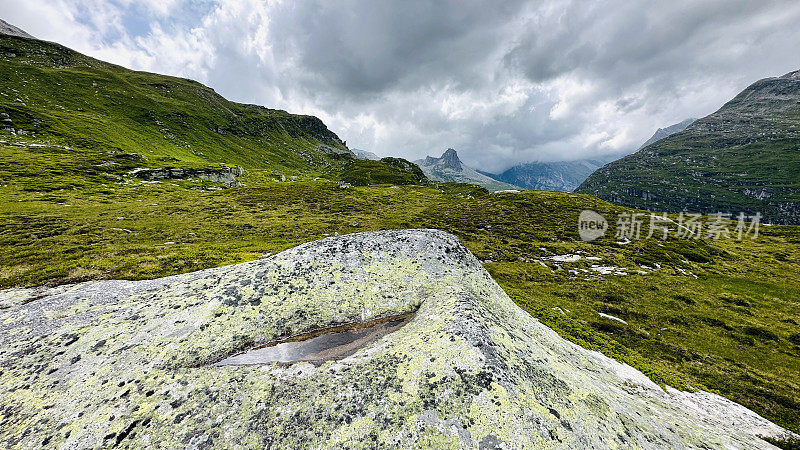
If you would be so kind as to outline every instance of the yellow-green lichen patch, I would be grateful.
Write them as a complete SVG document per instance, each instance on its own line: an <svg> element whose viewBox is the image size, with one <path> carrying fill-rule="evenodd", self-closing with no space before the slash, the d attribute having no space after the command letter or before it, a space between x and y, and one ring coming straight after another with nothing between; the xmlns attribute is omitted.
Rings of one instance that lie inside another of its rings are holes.
<svg viewBox="0 0 800 450"><path fill-rule="evenodd" d="M715 397L665 391L619 363L569 343L517 308L455 237L428 229L355 234L307 244L262 260L148 282L102 282L0 311L0 421L0 444L10 448L178 447L229 446L235 443L247 448L478 448L675 447L726 446L742 449L764 445L752 431L779 433L779 427ZM310 364L217 367L208 365L236 352L287 336L339 323L352 323L417 310L411 322L343 359L316 367ZM726 417L714 414L723 405Z"/></svg>

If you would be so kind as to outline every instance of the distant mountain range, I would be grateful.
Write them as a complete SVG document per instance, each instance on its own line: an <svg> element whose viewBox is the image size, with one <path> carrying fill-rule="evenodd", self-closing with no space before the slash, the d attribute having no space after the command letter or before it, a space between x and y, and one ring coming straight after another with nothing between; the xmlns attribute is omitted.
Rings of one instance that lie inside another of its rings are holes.
<svg viewBox="0 0 800 450"><path fill-rule="evenodd" d="M519 164L512 167L499 174L495 174L483 171L479 172L496 180L512 184L527 189L559 191L572 192L577 188L593 173L612 159L595 158L572 161L542 162L534 162ZM692 118L667 127L658 129L655 133L642 147L684 130L688 126L696 120Z"/></svg>
<svg viewBox="0 0 800 450"><path fill-rule="evenodd" d="M580 160L576 161L546 162L538 162L526 163L514 166L499 174L495 174L479 171L479 172L496 180L519 186L526 189L561 191L571 192L576 188L592 173L605 163L600 160Z"/></svg>
<svg viewBox="0 0 800 450"><path fill-rule="evenodd" d="M424 159L414 161L422 170L429 179L442 182L454 182L476 184L481 186L490 191L506 190L511 189L519 189L519 187L500 181L494 179L477 171L463 164L459 158L456 150L449 148L438 158L429 156Z"/></svg>
<svg viewBox="0 0 800 450"><path fill-rule="evenodd" d="M800 223L800 70L782 76L760 80L750 86L714 113L693 123L683 131L649 145L637 152L603 167L588 178L576 191L595 195L606 200L628 206L658 211L676 212L684 210L698 212L762 213L766 220L778 223Z"/></svg>
<svg viewBox="0 0 800 450"><path fill-rule="evenodd" d="M454 181L481 185L491 191L511 189L525 189L572 192L577 188L594 172L614 159L608 158L600 158L571 161L543 162L533 162L518 164L498 174L471 168L462 163L454 149L449 149L439 158L429 157L415 161L430 180L446 182ZM682 131L697 119L691 118L658 130L640 148ZM381 158L372 152L359 149L351 149L358 159L379 161Z"/></svg>
<svg viewBox="0 0 800 450"><path fill-rule="evenodd" d="M648 139L645 143L641 145L637 151L642 149L660 140L685 130L686 128L697 120L696 118L688 118L681 122L672 125L665 128L660 128L656 131L652 137Z"/></svg>

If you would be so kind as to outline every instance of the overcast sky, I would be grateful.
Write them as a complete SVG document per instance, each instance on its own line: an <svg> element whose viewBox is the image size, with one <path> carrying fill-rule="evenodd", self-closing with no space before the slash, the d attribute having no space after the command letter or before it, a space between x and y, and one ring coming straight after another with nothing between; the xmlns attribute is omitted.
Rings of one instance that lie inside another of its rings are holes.
<svg viewBox="0 0 800 450"><path fill-rule="evenodd" d="M800 1L738 0L482 1L354 0L227 0L223 2L187 0L1 0L0 17L41 39L56 41L95 57L132 68L197 79L231 100L316 115L352 147L412 159L439 154L449 146L457 149L465 163L496 172L518 162L567 160L633 151L659 127L711 113L755 80L800 69Z"/></svg>

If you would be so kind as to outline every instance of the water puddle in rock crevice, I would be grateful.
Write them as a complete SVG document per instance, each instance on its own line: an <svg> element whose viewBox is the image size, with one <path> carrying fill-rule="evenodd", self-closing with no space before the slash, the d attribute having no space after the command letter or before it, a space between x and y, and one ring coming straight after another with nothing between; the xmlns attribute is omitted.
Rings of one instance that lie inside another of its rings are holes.
<svg viewBox="0 0 800 450"><path fill-rule="evenodd" d="M353 354L358 350L390 333L397 331L408 323L414 316L415 312L378 319L369 322L348 324L324 329L302 334L278 341L228 357L214 364L215 366L238 365L256 365L270 363L290 364L297 362L310 362L316 365L329 361L342 359Z"/></svg>

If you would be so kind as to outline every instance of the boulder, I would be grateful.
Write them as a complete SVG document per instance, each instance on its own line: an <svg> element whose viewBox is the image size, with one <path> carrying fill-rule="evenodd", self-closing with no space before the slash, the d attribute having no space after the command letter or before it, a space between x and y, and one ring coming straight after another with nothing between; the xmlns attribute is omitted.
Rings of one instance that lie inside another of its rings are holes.
<svg viewBox="0 0 800 450"><path fill-rule="evenodd" d="M235 179L236 177L244 175L243 167L237 166L230 167L224 166L219 168L208 168L192 169L177 167L153 168L138 168L128 173L135 177L148 180L157 180L178 179L199 178L206 181L223 184L227 187L239 187L243 185Z"/></svg>
<svg viewBox="0 0 800 450"><path fill-rule="evenodd" d="M777 436L785 431L736 403L706 392L687 393L657 386L637 370L569 342L516 306L456 237L433 229L359 233L308 243L261 260L149 281L103 281L86 283L29 301L10 301L0 313L0 446L9 448L172 447L346 448L405 447L448 448L773 448L758 435ZM407 313L416 313L407 324L345 357L317 364L305 362L238 366L214 364L232 355L290 336L343 324L364 322Z"/></svg>

